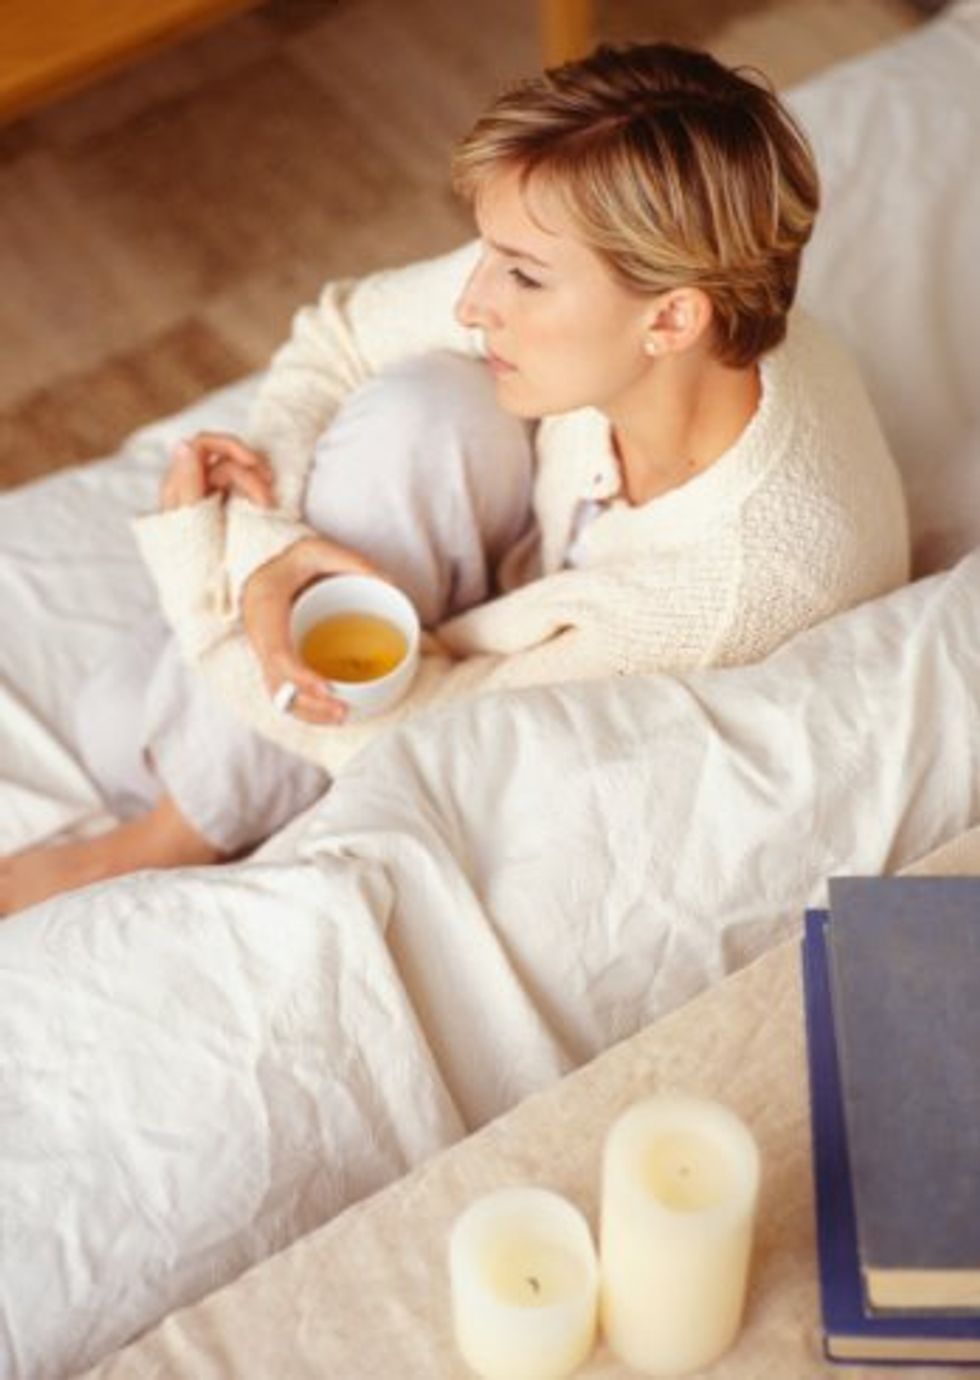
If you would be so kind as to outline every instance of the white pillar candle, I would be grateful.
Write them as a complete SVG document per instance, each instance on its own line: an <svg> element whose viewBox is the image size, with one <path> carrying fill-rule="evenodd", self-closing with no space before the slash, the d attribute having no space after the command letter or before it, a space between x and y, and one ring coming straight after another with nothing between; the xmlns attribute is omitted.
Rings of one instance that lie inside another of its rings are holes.
<svg viewBox="0 0 980 1380"><path fill-rule="evenodd" d="M600 1242L600 1314L606 1339L617 1356L642 1373L653 1375L679 1374L708 1365L730 1347L742 1317L760 1173L758 1149L750 1132L735 1114L718 1103L687 1097L657 1096L639 1102L622 1114L609 1131L603 1157Z"/></svg>
<svg viewBox="0 0 980 1380"><path fill-rule="evenodd" d="M569 1375L584 1361L594 1347L598 1301L598 1266L591 1234L585 1218L569 1201L545 1189L520 1187L500 1190L476 1201L458 1219L451 1234L449 1257L454 1326L458 1346L469 1367L488 1380L552 1380Z"/></svg>

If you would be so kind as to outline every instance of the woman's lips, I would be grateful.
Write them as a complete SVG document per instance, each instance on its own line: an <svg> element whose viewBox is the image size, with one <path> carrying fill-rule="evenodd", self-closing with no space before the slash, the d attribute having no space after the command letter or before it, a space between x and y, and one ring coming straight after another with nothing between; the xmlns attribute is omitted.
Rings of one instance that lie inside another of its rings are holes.
<svg viewBox="0 0 980 1380"><path fill-rule="evenodd" d="M503 359L488 348L486 360L488 366L494 374L499 375L515 372L516 366Z"/></svg>

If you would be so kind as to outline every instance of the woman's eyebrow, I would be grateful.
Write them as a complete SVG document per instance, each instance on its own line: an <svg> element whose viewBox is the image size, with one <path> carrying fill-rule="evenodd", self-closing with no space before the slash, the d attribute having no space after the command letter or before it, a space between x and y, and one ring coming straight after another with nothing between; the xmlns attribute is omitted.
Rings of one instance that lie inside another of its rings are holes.
<svg viewBox="0 0 980 1380"><path fill-rule="evenodd" d="M487 239L485 242L498 252L508 257L519 258L535 264L546 269L552 267L548 262L527 251L492 240Z"/></svg>

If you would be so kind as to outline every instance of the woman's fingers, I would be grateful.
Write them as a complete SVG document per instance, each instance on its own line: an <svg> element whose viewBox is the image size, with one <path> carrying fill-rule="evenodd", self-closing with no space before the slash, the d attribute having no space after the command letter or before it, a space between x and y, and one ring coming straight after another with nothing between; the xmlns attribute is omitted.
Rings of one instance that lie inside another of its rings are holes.
<svg viewBox="0 0 980 1380"><path fill-rule="evenodd" d="M199 432L185 442L203 462L212 463L218 459L230 459L247 468L268 469L268 462L264 456L233 435L225 433Z"/></svg>
<svg viewBox="0 0 980 1380"><path fill-rule="evenodd" d="M226 433L200 432L185 442L204 469L208 491L236 492L263 506L272 506L274 497L272 469L266 457L234 436Z"/></svg>
<svg viewBox="0 0 980 1380"><path fill-rule="evenodd" d="M208 492L234 493L247 499L258 506L271 507L273 501L271 477L267 468L243 465L229 457L219 457L206 465L205 480Z"/></svg>
<svg viewBox="0 0 980 1380"><path fill-rule="evenodd" d="M180 442L175 448L167 471L161 485L159 500L161 508L170 509L198 502L205 496L207 489L205 466L190 446Z"/></svg>
<svg viewBox="0 0 980 1380"><path fill-rule="evenodd" d="M346 716L347 708L343 701L333 694L331 686L290 652L283 651L270 658L264 669L273 704L281 712L314 725L340 724Z"/></svg>
<svg viewBox="0 0 980 1380"><path fill-rule="evenodd" d="M160 503L162 508L169 509L198 502L210 493L236 494L261 507L273 506L274 496L271 469L265 458L234 438L214 433L201 433L196 437L178 443L174 449L170 464L161 486Z"/></svg>
<svg viewBox="0 0 980 1380"><path fill-rule="evenodd" d="M345 721L347 714L347 706L342 700L319 689L311 691L300 688L287 712L294 717L310 724L322 726L339 725Z"/></svg>

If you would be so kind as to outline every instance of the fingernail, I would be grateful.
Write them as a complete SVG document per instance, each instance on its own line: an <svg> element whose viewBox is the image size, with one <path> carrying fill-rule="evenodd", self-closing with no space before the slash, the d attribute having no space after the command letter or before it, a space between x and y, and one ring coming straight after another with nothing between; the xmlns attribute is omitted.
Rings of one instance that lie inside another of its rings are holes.
<svg viewBox="0 0 980 1380"><path fill-rule="evenodd" d="M193 455L190 445L185 441L179 441L175 447L174 453L176 458L185 459Z"/></svg>

